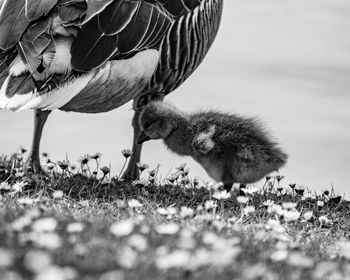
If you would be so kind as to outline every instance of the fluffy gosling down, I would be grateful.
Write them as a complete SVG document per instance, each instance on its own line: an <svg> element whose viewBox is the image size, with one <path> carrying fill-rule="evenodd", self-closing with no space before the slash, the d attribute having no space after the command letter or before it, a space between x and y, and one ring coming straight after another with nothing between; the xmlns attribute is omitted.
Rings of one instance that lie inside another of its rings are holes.
<svg viewBox="0 0 350 280"><path fill-rule="evenodd" d="M288 157L265 130L260 122L254 118L245 118L232 114L223 113L215 111L206 111L190 114L184 113L168 103L156 101L147 105L140 114L139 123L142 131L137 142L141 143L153 139L163 139L168 148L179 155L190 156L199 163L214 180L224 183L225 189L230 190L234 182L244 184L257 182L268 174L279 169L285 165Z"/></svg>

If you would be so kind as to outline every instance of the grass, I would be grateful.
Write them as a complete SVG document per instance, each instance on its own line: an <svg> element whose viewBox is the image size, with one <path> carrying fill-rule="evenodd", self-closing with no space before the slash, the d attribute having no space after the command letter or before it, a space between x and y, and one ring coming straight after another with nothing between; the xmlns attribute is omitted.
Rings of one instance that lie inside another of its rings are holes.
<svg viewBox="0 0 350 280"><path fill-rule="evenodd" d="M125 182L110 175L109 168L100 166L100 155L81 157L79 168L72 168L67 161L55 163L46 157L46 175L39 176L24 172L22 154L0 159L0 280L27 279L47 280L80 279L118 280L129 279L255 279L287 280L304 279L350 279L350 204L332 191L313 195L306 189L294 184L287 184L282 176L267 178L265 184L259 188L253 187L244 190L245 196L240 195L237 189L228 194L220 189L220 185L204 184L188 179L188 171L183 165L166 180L159 180L157 170L149 171L146 165L141 165L143 181ZM128 153L124 151L123 155L128 159Z"/></svg>

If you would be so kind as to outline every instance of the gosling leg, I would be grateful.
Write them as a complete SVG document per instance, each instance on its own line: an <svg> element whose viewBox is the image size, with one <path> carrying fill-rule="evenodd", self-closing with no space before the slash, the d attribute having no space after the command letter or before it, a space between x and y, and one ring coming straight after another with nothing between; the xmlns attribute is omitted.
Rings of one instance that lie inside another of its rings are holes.
<svg viewBox="0 0 350 280"><path fill-rule="evenodd" d="M239 195L241 196L245 196L245 193L243 189L247 188L246 187L246 184L240 184L239 189Z"/></svg>
<svg viewBox="0 0 350 280"><path fill-rule="evenodd" d="M232 188L233 184L232 182L228 183L224 183L224 187L223 185L224 190L227 190L225 191L230 192Z"/></svg>

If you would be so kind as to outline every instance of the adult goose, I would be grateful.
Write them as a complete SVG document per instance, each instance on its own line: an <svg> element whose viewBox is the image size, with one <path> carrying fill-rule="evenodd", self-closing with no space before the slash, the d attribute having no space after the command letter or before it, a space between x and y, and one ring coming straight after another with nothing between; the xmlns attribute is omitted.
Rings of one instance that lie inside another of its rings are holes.
<svg viewBox="0 0 350 280"><path fill-rule="evenodd" d="M132 100L135 113L133 120L134 133L133 154L124 177L132 180L137 177L136 163L140 160L142 146L137 144L137 138L140 132L138 120L141 109L151 100L158 99L171 92L184 82L199 65L207 53L214 40L218 30L222 13L223 0L15 0L0 0L0 108L16 111L35 109L35 123L33 143L28 165L35 172L40 172L39 147L43 127L50 112L55 109L85 113L98 113L112 110Z"/></svg>

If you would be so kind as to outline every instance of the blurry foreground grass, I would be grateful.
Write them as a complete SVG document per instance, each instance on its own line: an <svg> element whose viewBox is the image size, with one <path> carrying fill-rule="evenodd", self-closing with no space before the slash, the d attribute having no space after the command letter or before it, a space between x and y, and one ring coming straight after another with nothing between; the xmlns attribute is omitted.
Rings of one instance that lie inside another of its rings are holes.
<svg viewBox="0 0 350 280"><path fill-rule="evenodd" d="M157 170L149 170L148 165L139 165L144 180L135 182L124 182L110 175L109 167L100 168L100 154L80 158L80 168L74 168L66 161L54 163L46 156L46 176L29 175L23 171L23 161L21 153L0 160L0 280L36 279L41 280L96 279L103 280L146 279L240 279L272 280L307 279L323 280L350 279L350 211L349 202L329 191L314 195L304 188L292 183L287 184L281 176L267 178L264 186L257 187L251 186L244 190L245 196L240 196L238 189L229 193L219 190L221 186L190 179L185 165L181 166L164 180L158 179ZM128 159L129 151L123 151L123 155Z"/></svg>

